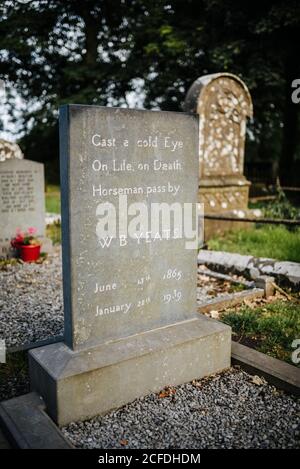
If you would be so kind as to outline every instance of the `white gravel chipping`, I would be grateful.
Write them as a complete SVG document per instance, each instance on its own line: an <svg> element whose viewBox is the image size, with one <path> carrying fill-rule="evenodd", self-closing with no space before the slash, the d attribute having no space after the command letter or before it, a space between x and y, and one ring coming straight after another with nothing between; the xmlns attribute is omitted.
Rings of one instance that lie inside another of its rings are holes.
<svg viewBox="0 0 300 469"><path fill-rule="evenodd" d="M76 447L90 449L134 448L145 449L192 449L215 448L300 448L299 439L300 430L299 423L300 409L299 400L280 391L261 380L253 377L237 369L232 369L216 376L173 388L170 396L161 398L158 394L151 394L106 415L82 422L72 423L62 429L63 433Z"/></svg>
<svg viewBox="0 0 300 469"><path fill-rule="evenodd" d="M63 334L63 315L61 257L61 249L55 249L54 253L46 260L42 264L28 263L7 265L0 272L0 282L1 286L0 295L0 339L5 339L6 343L6 347L14 347L46 339L52 336Z"/></svg>

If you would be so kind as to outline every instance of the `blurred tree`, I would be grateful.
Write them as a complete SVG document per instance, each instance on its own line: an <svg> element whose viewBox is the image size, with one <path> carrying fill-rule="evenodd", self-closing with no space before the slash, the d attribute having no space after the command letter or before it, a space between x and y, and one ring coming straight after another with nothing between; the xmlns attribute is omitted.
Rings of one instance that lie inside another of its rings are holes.
<svg viewBox="0 0 300 469"><path fill-rule="evenodd" d="M0 74L7 84L8 101L12 118L18 119L23 135L21 145L27 157L40 160L58 159L57 110L60 105L68 102L124 106L133 105L135 97L139 107L174 110L180 110L189 85L200 75L222 71L229 71L240 76L248 85L254 101L254 119L250 127L249 155L279 162L281 181L286 184L294 183L296 174L293 170L299 145L299 106L291 102L292 80L300 77L299 33L300 29L300 2L296 0L262 0L258 3L248 0L241 2L237 0L131 0L37 0L24 4L18 1L4 0L0 7ZM15 91L22 100L21 114L14 111Z"/></svg>
<svg viewBox="0 0 300 469"><path fill-rule="evenodd" d="M57 118L59 105L72 102L105 105L109 103L126 105L125 92L132 90L132 84L128 83L124 71L126 58L131 46L131 27L126 17L126 6L124 2L115 0L87 0L83 1L71 0L37 0L32 2L5 1L1 3L0 42L0 73L6 84L7 99L12 120L17 121L23 136L20 143L28 158L47 161L58 158ZM18 110L15 106L17 93Z"/></svg>

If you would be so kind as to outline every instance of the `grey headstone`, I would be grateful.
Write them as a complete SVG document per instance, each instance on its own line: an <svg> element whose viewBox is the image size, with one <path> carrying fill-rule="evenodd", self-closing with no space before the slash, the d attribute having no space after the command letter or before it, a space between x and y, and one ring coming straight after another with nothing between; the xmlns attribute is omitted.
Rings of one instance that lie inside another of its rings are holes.
<svg viewBox="0 0 300 469"><path fill-rule="evenodd" d="M115 205L119 223L118 204L118 193L127 194L128 203L144 202L148 208L152 202L163 203L197 203L198 177L198 116L182 113L142 111L91 106L69 105L60 109L60 131L63 249L63 264L66 343L74 349L85 348L189 319L196 314L196 296L197 254L196 249L185 249L185 239L142 240L127 238L125 246L119 238L113 239L108 247L102 247L96 229L99 218L96 214L98 204L108 202ZM160 166L167 162L173 169L162 170ZM179 274L174 278L167 278L170 270ZM181 142L174 150L171 141Z"/></svg>
<svg viewBox="0 0 300 469"><path fill-rule="evenodd" d="M104 249L99 242L99 206L108 202L113 213L120 189L131 188L127 204L143 202L147 210L152 203L190 203L196 210L198 181L198 127L197 116L181 113L142 111L73 105L61 108L60 131L63 243L63 265L65 316L65 342L37 348L29 352L29 364L31 385L43 398L50 416L60 425L105 413L150 392L156 392L168 385L176 385L220 371L230 366L231 330L227 325L208 319L196 312L197 248L186 249L187 236L146 242L127 237L127 243L123 247L118 236ZM176 169L165 171L153 169L155 159L158 163L175 163ZM165 146L165 137L182 142L175 152ZM118 222L124 223L124 208L117 217ZM99 285L110 286L110 290L99 293ZM180 188L177 193L167 190L176 186ZM123 164L126 170L116 171ZM151 135L152 145L146 145ZM176 274L168 277L168 270Z"/></svg>
<svg viewBox="0 0 300 469"><path fill-rule="evenodd" d="M15 234L17 229L25 230L34 226L37 230L37 235L41 237L45 236L45 206L44 183L44 168L43 164L28 160L12 159L0 163L0 257L4 257L9 254L10 248L10 240Z"/></svg>

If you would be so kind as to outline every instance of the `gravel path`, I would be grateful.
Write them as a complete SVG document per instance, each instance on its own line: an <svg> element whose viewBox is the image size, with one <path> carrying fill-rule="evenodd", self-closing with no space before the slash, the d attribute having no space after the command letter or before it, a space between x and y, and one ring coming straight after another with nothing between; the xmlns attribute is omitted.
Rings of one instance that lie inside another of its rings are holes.
<svg viewBox="0 0 300 469"><path fill-rule="evenodd" d="M77 448L94 448L103 449L122 448L163 449L244 448L300 448L299 439L300 429L299 425L300 405L296 398L287 395L262 381L236 369L232 369L216 376L173 388L159 394L151 394L104 416L82 422L72 423L63 428L63 432Z"/></svg>
<svg viewBox="0 0 300 469"><path fill-rule="evenodd" d="M9 264L0 270L0 282L1 286L0 297L0 339L5 339L7 347L17 347L38 341L48 339L52 336L63 335L63 318L62 283L61 262L61 250L57 247L53 254L41 264ZM217 296L226 296L230 290L230 282L222 281L208 277L200 273L198 277L197 300L199 304L204 301Z"/></svg>
<svg viewBox="0 0 300 469"><path fill-rule="evenodd" d="M63 334L63 315L61 259L60 249L56 249L53 254L41 264L30 263L6 265L0 272L0 282L1 286L0 297L0 339L5 339L7 348L42 340L57 335Z"/></svg>

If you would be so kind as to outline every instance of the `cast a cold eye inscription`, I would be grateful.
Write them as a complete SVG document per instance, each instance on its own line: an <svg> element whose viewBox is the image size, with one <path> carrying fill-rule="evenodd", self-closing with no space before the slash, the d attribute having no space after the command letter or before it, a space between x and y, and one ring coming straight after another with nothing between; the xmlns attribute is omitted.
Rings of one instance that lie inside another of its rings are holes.
<svg viewBox="0 0 300 469"><path fill-rule="evenodd" d="M139 148L163 148L168 149L172 152L183 149L184 145L183 141L175 139L169 136L166 136L160 139L158 136L151 136L151 135L145 138L140 138L135 141L134 145ZM96 147L105 148L117 148L122 146L127 147L131 144L130 140L126 138L119 141L115 138L109 138L103 137L100 133L92 134L91 141L92 145Z"/></svg>

